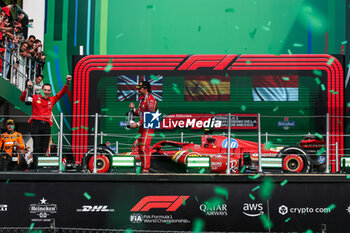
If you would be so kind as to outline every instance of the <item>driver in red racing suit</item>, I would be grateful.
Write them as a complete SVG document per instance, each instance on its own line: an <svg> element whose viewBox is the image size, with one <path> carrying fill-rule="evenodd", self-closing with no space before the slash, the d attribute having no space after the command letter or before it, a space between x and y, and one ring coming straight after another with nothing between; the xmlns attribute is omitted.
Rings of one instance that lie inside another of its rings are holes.
<svg viewBox="0 0 350 233"><path fill-rule="evenodd" d="M133 122L130 126L130 128L135 128L139 127L139 133L141 136L137 138L133 145L133 150L137 150L141 158L142 164L142 172L149 172L150 166L150 146L151 142L155 129L145 129L143 126L143 112L155 112L157 109L157 102L152 94L151 87L150 83L147 81L143 81L135 88L139 89L140 99L139 105L137 109L135 109L135 103L130 103L128 107L133 108L134 114L140 116L140 122Z"/></svg>

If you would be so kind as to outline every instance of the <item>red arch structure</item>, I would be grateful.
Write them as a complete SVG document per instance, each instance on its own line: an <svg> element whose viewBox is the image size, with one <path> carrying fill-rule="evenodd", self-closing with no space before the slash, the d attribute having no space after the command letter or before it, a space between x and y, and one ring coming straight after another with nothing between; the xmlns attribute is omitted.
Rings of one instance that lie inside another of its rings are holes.
<svg viewBox="0 0 350 233"><path fill-rule="evenodd" d="M324 71L327 75L327 88L328 112L331 116L330 121L330 139L331 151L335 150L334 145L337 141L341 152L344 147L344 140L343 136L344 128L344 121L342 117L344 114L344 83L343 68L341 64L335 57L325 54L311 54L305 55L302 54L298 55L212 55L93 55L84 57L76 64L74 72L74 85L73 102L77 102L73 107L73 128L78 127L78 130L73 131L73 151L79 164L83 154L87 152L88 137L87 135L89 103L89 83L91 71L104 71L107 65L111 65L111 71L194 71L200 68L204 68L214 71L223 71L244 70L248 71L261 70L311 70L309 71L318 70ZM335 172L335 163L331 163L331 169ZM332 153L330 160L335 161L335 155Z"/></svg>

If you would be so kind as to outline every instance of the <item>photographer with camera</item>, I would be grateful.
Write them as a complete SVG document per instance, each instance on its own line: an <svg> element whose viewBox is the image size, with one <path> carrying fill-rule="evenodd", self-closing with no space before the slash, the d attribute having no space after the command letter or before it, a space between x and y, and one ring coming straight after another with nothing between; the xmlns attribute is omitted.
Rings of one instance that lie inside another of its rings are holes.
<svg viewBox="0 0 350 233"><path fill-rule="evenodd" d="M23 140L21 133L14 131L15 125L14 120L10 119L8 119L6 123L7 128L7 132L1 135L0 142L0 149L1 153L0 164L0 170L3 171L14 170L18 170L20 161L19 150L24 150L25 148Z"/></svg>

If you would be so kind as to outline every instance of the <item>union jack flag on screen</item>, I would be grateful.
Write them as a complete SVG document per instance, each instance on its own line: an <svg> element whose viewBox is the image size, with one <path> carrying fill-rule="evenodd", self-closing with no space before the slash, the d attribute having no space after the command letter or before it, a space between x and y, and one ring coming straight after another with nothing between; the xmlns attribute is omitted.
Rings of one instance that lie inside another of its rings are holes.
<svg viewBox="0 0 350 233"><path fill-rule="evenodd" d="M142 81L146 81L150 82L152 89L152 94L155 98L158 101L162 101L162 82L163 76L161 75L121 75L117 77L117 95L118 101L139 101L138 90L136 89L136 85L137 85Z"/></svg>

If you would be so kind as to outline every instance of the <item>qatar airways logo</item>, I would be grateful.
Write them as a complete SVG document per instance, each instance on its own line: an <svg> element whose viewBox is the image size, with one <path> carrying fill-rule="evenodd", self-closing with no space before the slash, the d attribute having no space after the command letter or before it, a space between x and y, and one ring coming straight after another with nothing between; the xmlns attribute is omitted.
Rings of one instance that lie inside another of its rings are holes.
<svg viewBox="0 0 350 233"><path fill-rule="evenodd" d="M174 211L176 211L179 207L185 203L185 201L190 197L188 196L179 196L175 195L177 196L147 196L141 199L130 211L134 212L139 211L143 212L147 212L152 209L166 209L167 212Z"/></svg>

